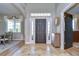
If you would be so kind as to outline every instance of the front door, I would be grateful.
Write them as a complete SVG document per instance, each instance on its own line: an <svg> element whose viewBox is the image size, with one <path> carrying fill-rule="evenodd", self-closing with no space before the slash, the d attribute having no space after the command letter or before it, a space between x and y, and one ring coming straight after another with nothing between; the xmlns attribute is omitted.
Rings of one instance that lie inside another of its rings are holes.
<svg viewBox="0 0 79 59"><path fill-rule="evenodd" d="M35 32L36 30L35 35L35 42L38 43L46 43L46 19L36 19L35 22Z"/></svg>

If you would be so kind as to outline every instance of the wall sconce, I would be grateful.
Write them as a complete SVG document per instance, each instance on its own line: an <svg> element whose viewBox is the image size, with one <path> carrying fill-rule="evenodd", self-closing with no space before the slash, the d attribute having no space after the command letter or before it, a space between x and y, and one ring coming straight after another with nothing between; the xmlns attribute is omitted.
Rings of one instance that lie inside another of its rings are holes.
<svg viewBox="0 0 79 59"><path fill-rule="evenodd" d="M60 17L56 17L55 20L55 25L58 26L59 26L60 22Z"/></svg>

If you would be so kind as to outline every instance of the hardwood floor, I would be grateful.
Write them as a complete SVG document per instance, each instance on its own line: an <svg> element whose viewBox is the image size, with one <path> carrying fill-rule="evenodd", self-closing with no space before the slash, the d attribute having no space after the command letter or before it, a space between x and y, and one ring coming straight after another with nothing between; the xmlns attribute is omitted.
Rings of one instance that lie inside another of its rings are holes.
<svg viewBox="0 0 79 59"><path fill-rule="evenodd" d="M6 43L9 45L5 45L3 50L0 51L0 56L7 56L11 55L21 48L24 44L24 40L17 40L13 41L15 43L9 42L11 43Z"/></svg>
<svg viewBox="0 0 79 59"><path fill-rule="evenodd" d="M74 42L73 45L73 47L68 49L65 50L71 55L74 56L79 56L79 43L78 42Z"/></svg>
<svg viewBox="0 0 79 59"><path fill-rule="evenodd" d="M68 54L65 50L61 51L60 49L56 49L53 47L51 46L53 45L40 44L37 44L33 45L25 45L23 46L17 51L13 54L10 55L15 56L58 56L63 55L61 56L65 55L69 56L71 54Z"/></svg>
<svg viewBox="0 0 79 59"><path fill-rule="evenodd" d="M66 53L67 51L70 55L75 56L79 56L79 48L75 48L73 47L66 50Z"/></svg>
<svg viewBox="0 0 79 59"><path fill-rule="evenodd" d="M51 45L41 44L37 44L33 45L32 43L32 45L28 44L29 45L23 45L21 48L20 46L18 50L15 46L15 48L12 50L10 50L6 55L6 51L4 52L4 56L79 56L79 49L77 49L73 47L69 49L65 50L60 50L59 48L55 48ZM14 49L16 50L17 49L17 51L14 51Z"/></svg>

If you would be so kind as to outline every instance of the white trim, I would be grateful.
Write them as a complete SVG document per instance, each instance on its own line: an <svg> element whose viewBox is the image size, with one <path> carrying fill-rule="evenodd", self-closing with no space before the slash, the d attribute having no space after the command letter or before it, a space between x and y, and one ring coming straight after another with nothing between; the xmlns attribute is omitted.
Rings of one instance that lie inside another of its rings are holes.
<svg viewBox="0 0 79 59"><path fill-rule="evenodd" d="M72 3L74 4L69 4L67 7L62 10L61 15L61 47L59 48L64 49L64 33L65 27L64 16L64 12L65 12L70 9L70 8L76 4L77 3Z"/></svg>
<svg viewBox="0 0 79 59"><path fill-rule="evenodd" d="M25 40L23 39L12 39L15 40Z"/></svg>
<svg viewBox="0 0 79 59"><path fill-rule="evenodd" d="M25 16L25 11L22 7L21 4L18 4L14 3L10 5L14 6L17 10L18 8L18 10L23 16L24 18Z"/></svg>
<svg viewBox="0 0 79 59"><path fill-rule="evenodd" d="M30 44L30 42L25 42L25 44Z"/></svg>
<svg viewBox="0 0 79 59"><path fill-rule="evenodd" d="M34 16L34 17L33 16L32 17L30 17L30 23L33 20L34 21L34 25L35 25L35 19L46 19L46 44L51 44L51 39L49 41L48 36L49 34L48 34L48 30L47 30L47 20L51 20L51 18L49 16L45 16L45 17L44 16L41 17L41 16L39 17L37 16L37 17ZM32 40L32 32L31 32L31 38L30 38L30 41L32 44L35 44L35 26L34 26L34 31L33 32L34 32L34 35L33 35L33 40ZM31 26L30 27L33 28ZM31 25L33 25L31 24ZM32 30L31 31L32 31Z"/></svg>

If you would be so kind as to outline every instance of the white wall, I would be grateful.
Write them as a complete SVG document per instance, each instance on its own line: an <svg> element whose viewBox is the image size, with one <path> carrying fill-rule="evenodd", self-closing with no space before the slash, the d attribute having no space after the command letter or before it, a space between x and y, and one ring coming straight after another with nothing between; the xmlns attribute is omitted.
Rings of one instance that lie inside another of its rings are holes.
<svg viewBox="0 0 79 59"><path fill-rule="evenodd" d="M70 3L59 3L58 8L57 6L56 14L55 15L59 17L61 17L61 13L63 10L63 9L67 7ZM57 28L57 31L55 32L60 33L61 32L60 29L60 24ZM60 20L61 20L61 19L60 18Z"/></svg>
<svg viewBox="0 0 79 59"><path fill-rule="evenodd" d="M67 7L70 3L59 3L59 5L58 5L56 14L57 16L61 16L61 11L62 13L63 9Z"/></svg>
<svg viewBox="0 0 79 59"><path fill-rule="evenodd" d="M51 22L51 32L54 33L60 33L61 32L60 29L60 24L57 28L57 32L56 30L55 23L55 19L54 18L55 16L59 16L60 18L62 10L68 5L70 4L64 3L66 4L62 3L61 4L60 3L56 9L58 10L53 9L52 11L55 11L50 13L52 13L51 19L52 17ZM26 43L30 43L31 35L31 28L30 25L31 27L30 20L30 13L32 13L27 10L29 9L26 9L27 12L26 13L25 26L25 37ZM34 8L33 10L35 10Z"/></svg>
<svg viewBox="0 0 79 59"><path fill-rule="evenodd" d="M0 34L2 34L3 30L2 25L2 21L0 21Z"/></svg>
<svg viewBox="0 0 79 59"><path fill-rule="evenodd" d="M25 29L25 43L30 43L30 19L29 12L27 12L25 20L25 27L24 25Z"/></svg>
<svg viewBox="0 0 79 59"><path fill-rule="evenodd" d="M50 20L50 27L51 25L50 30L50 34L53 32L55 32L55 27L54 29L55 26L54 25L53 16L49 17L48 16L40 17L31 17L29 12L28 11L26 16L25 23L25 43L29 44L30 43L35 42L31 39L32 37L31 33L32 34L31 30L32 32L31 27L32 29L31 22L31 21L35 19L36 18L46 18L49 22ZM48 45L50 42L51 44L51 40L47 40Z"/></svg>
<svg viewBox="0 0 79 59"><path fill-rule="evenodd" d="M4 30L3 32L3 19L1 15L0 18L0 34L3 34Z"/></svg>

